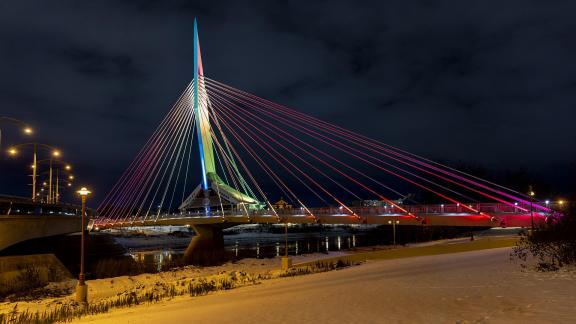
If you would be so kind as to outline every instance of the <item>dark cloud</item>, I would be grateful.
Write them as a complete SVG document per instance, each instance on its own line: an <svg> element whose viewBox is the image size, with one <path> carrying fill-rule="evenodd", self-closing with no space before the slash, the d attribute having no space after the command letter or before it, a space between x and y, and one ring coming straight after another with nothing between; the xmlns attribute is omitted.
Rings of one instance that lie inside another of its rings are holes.
<svg viewBox="0 0 576 324"><path fill-rule="evenodd" d="M77 161L84 180L104 192L109 188L170 107L192 76L192 18L198 15L204 62L207 76L345 126L394 145L437 159L474 163L496 168L514 169L520 167L548 178L550 167L560 172L576 159L573 124L576 119L576 56L574 12L576 5L569 1L385 1L278 1L89 1L57 1L9 0L0 2L0 114L27 120L37 126L41 140L60 145L71 160Z"/></svg>

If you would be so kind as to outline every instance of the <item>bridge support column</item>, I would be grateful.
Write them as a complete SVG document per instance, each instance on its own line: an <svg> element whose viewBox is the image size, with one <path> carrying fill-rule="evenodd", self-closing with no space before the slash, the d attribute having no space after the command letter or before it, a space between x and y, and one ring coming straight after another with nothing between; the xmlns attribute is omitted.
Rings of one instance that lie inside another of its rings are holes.
<svg viewBox="0 0 576 324"><path fill-rule="evenodd" d="M209 265L217 264L225 261L224 241L222 227L216 224L209 224L205 225L191 225L196 235L193 237L184 254L184 259L187 264Z"/></svg>

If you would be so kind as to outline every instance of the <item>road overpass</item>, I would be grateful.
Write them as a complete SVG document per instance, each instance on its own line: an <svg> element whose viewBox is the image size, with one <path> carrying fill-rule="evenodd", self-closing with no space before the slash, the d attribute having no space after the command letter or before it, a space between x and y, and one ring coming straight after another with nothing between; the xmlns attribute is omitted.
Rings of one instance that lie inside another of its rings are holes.
<svg viewBox="0 0 576 324"><path fill-rule="evenodd" d="M0 252L8 247L21 242L33 239L52 236L67 234L81 231L81 210L79 206L68 204L45 204L32 202L31 199L11 196L0 196ZM91 211L87 212L90 216Z"/></svg>

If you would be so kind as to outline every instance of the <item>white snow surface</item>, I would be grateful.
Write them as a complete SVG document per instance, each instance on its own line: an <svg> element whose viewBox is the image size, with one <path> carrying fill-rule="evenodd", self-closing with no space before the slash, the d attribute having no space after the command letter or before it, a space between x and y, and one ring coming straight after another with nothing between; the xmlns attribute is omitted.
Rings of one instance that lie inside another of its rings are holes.
<svg viewBox="0 0 576 324"><path fill-rule="evenodd" d="M344 323L576 323L576 277L573 271L552 273L538 273L531 271L522 271L517 263L510 261L510 247L461 253L368 262L360 266L324 273L263 281L260 285L219 292L203 297L180 297L155 304L114 310L109 313L82 318L81 322L103 323Z"/></svg>

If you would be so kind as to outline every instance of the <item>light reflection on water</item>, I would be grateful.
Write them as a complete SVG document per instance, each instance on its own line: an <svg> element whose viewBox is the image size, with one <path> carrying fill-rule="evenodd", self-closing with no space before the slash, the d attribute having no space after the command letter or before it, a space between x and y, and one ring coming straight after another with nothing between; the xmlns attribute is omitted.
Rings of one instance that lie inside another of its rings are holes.
<svg viewBox="0 0 576 324"><path fill-rule="evenodd" d="M330 236L290 235L294 237L288 239L288 255L298 255L312 253L326 253L329 251L340 251L344 249L352 249L357 247L357 234L342 234ZM285 243L283 237L279 236L274 240L269 239L253 242L257 238L230 241L226 240L225 248L229 261L234 261L246 258L267 258L278 257L285 254ZM160 272L166 264L172 264L183 256L183 250L164 249L159 251L141 251L133 250L129 254L136 262L152 266ZM377 243L370 240L365 240L366 245ZM348 243L343 245L343 241Z"/></svg>
<svg viewBox="0 0 576 324"><path fill-rule="evenodd" d="M133 260L139 263L146 264L153 264L158 272L162 271L162 266L173 261L174 256L177 255L179 256L183 253L174 253L174 251L166 250L161 251L155 251L151 253L145 252L128 253L133 259Z"/></svg>

